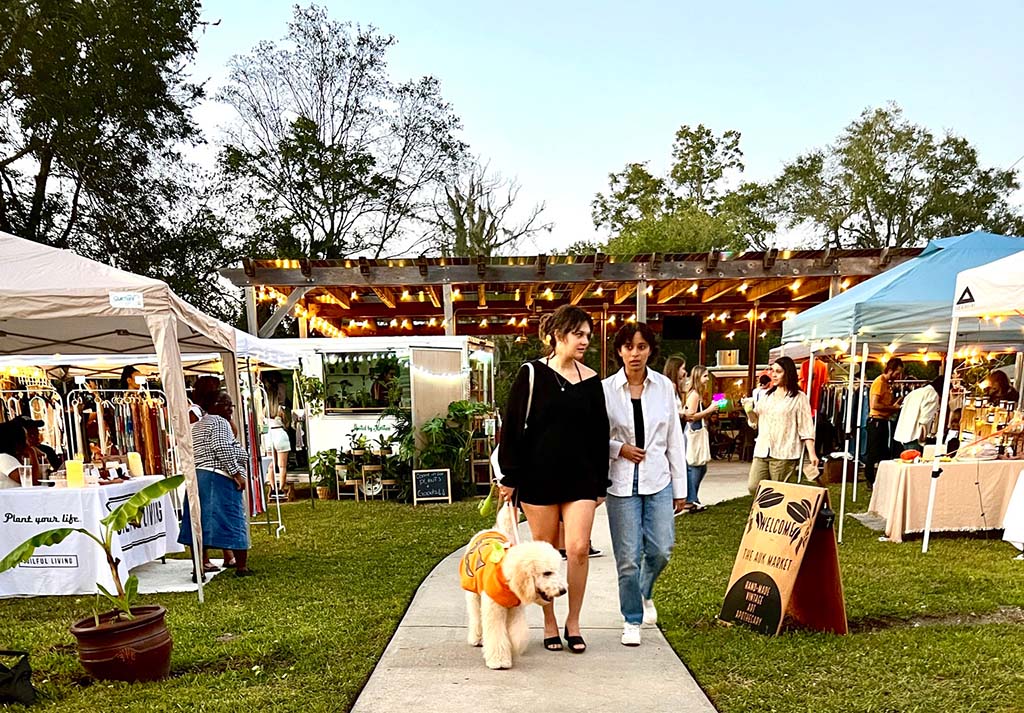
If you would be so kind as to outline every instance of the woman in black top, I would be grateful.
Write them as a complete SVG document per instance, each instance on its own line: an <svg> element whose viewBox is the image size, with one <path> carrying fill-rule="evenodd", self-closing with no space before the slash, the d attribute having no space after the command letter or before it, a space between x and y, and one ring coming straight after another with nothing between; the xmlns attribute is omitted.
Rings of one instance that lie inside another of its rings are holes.
<svg viewBox="0 0 1024 713"><path fill-rule="evenodd" d="M608 450L609 425L601 382L594 371L582 363L594 327L590 315L579 308L566 305L541 319L540 336L549 352L546 357L532 362L534 378L531 401L529 367L522 366L510 393L503 428L499 462L504 476L501 489L502 497L520 503L527 517L534 539L555 544L561 520L564 525L568 581L569 610L565 623L565 635L570 652L581 653L587 648L578 628L588 571L590 536L596 507L604 500L608 485ZM552 604L544 607L545 633L544 646L551 651L563 648Z"/></svg>

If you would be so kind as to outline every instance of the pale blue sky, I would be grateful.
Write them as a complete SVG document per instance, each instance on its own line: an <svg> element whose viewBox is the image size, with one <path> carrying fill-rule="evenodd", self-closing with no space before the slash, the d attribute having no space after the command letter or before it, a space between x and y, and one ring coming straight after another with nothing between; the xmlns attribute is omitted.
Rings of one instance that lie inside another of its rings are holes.
<svg viewBox="0 0 1024 713"><path fill-rule="evenodd" d="M866 107L897 101L911 120L940 133L947 128L966 137L978 148L983 164L1007 167L1024 154L1024 42L1024 1L983 2L971 10L965 2L856 2L841 8L825 2L743 2L707 3L635 1L479 3L447 0L322 0L333 18L371 24L399 39L389 58L393 76L402 79L430 73L441 80L443 92L462 119L471 150L523 184L526 200L545 200L556 229L541 249L563 248L576 240L597 238L590 219L590 201L627 162L648 160L658 173L667 167L674 131L682 124L703 123L717 133L730 129L741 131L748 179L772 178L796 154L829 142ZM292 7L282 0L207 0L203 19L222 21L201 37L195 77L210 79L211 95L223 79L226 60L264 39L280 39ZM230 114L214 106L197 113L203 128L212 128Z"/></svg>

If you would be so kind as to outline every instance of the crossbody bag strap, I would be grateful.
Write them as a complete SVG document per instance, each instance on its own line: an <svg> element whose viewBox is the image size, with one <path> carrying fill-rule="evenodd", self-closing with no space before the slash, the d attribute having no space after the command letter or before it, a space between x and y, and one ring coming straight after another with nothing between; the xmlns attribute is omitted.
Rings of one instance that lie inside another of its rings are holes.
<svg viewBox="0 0 1024 713"><path fill-rule="evenodd" d="M528 418L531 410L534 384L534 368L532 362L526 362L525 365L529 373L529 391L526 412L524 418L524 432L528 427Z"/></svg>

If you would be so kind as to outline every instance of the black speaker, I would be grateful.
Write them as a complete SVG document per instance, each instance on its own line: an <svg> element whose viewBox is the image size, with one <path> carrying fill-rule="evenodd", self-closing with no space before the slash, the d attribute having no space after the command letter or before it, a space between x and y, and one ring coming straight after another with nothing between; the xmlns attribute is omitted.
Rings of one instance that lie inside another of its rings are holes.
<svg viewBox="0 0 1024 713"><path fill-rule="evenodd" d="M666 340L699 340L701 336L702 326L703 321L701 317L696 315L689 315L685 316L663 316L663 320L662 338Z"/></svg>

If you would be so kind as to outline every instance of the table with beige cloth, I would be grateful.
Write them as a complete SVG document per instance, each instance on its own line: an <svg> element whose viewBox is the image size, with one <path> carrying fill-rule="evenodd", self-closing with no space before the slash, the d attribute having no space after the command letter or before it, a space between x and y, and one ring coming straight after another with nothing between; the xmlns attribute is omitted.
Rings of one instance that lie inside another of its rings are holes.
<svg viewBox="0 0 1024 713"><path fill-rule="evenodd" d="M962 461L940 463L942 474L938 480L931 532L956 531L981 531L1001 528L1019 475L1024 465L1024 461L1014 460ZM879 463L876 480L868 510L886 519L885 534L891 541L901 542L907 533L924 533L932 469L932 463L909 464L891 460Z"/></svg>

